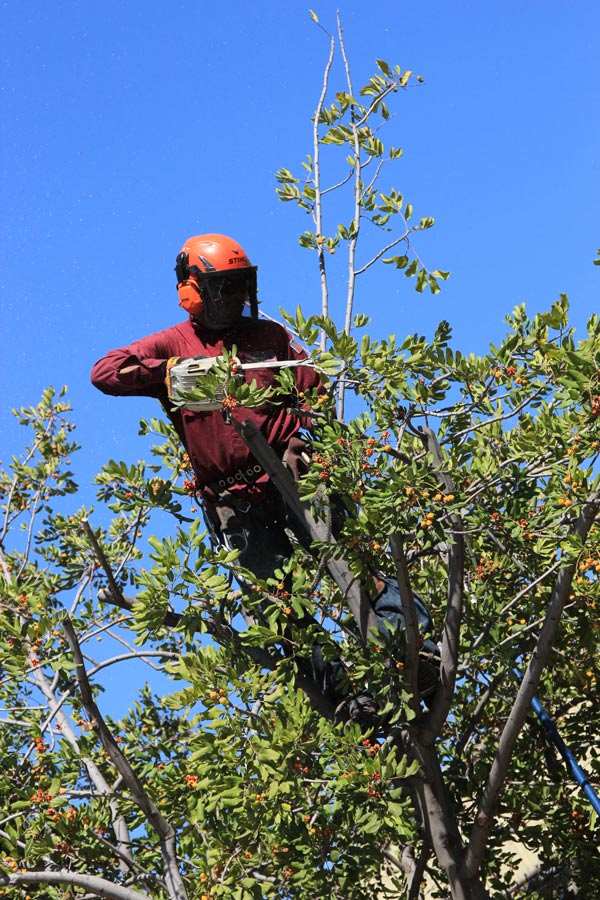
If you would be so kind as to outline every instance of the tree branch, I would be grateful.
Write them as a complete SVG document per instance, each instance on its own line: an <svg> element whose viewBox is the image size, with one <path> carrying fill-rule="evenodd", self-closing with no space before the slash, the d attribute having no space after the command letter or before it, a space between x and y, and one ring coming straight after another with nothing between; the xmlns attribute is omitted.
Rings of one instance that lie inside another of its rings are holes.
<svg viewBox="0 0 600 900"><path fill-rule="evenodd" d="M114 792L104 777L93 759L81 755L78 739L72 728L70 720L64 712L62 706L67 697L67 693L58 701L54 689L46 677L41 667L32 667L32 678L43 697L46 699L51 718L54 717L61 730L61 734L69 743L80 757L87 770L90 779L100 794L109 797L108 802L111 813L113 829L118 842L122 862L120 867L122 872L126 873L130 871L130 865L133 861L131 850L131 840L126 819L119 811ZM28 657L32 657L33 652L30 648ZM129 860L129 864L122 861Z"/></svg>
<svg viewBox="0 0 600 900"><path fill-rule="evenodd" d="M487 893L476 877L467 876L463 868L464 846L450 798L444 780L438 756L433 745L424 745L418 736L418 729L403 727L394 731L392 740L401 754L406 756L409 762L417 761L422 769L408 780L413 802L430 844L435 853L438 864L445 871L451 890L453 900L489 900Z"/></svg>
<svg viewBox="0 0 600 900"><path fill-rule="evenodd" d="M96 557L105 573L109 585L109 589L101 589L98 593L98 599L102 602L107 602L127 611L131 611L133 603L132 599L125 596L116 581L112 569L100 544L96 536L87 519L82 524L88 536ZM167 610L164 619L164 624L170 627L177 625L181 616L171 610Z"/></svg>
<svg viewBox="0 0 600 900"><path fill-rule="evenodd" d="M390 544L394 561L396 565L396 574L402 605L405 623L405 634L406 644L404 677L411 695L411 707L415 713L419 708L418 679L419 628L408 571L402 540L398 534L393 534L390 539Z"/></svg>
<svg viewBox="0 0 600 900"><path fill-rule="evenodd" d="M45 871L23 871L12 873L0 873L0 884L6 886L16 886L26 884L69 884L89 890L96 896L113 900L148 900L148 895L113 883L101 877L63 870L55 871Z"/></svg>
<svg viewBox="0 0 600 900"><path fill-rule="evenodd" d="M434 741L447 717L452 703L458 666L460 628L462 615L464 591L464 526L459 515L451 512L452 529L448 533L448 595L442 640L440 672L441 687L434 694L429 715L427 716L420 738L426 743ZM451 477L444 469L444 462L440 446L434 433L430 428L424 426L419 429L425 448L433 457L433 467L447 493L454 493Z"/></svg>
<svg viewBox="0 0 600 900"><path fill-rule="evenodd" d="M477 815L472 829L465 859L465 870L468 875L478 871L497 807L499 795L507 775L515 743L530 710L531 702L537 690L543 671L546 666L555 641L558 625L564 608L571 592L572 580L576 571L576 562L572 562L559 571L553 591L547 615L531 659L518 691L516 699L500 738L497 752L481 797ZM593 492L583 507L573 532L584 542L600 509L600 492Z"/></svg>
<svg viewBox="0 0 600 900"><path fill-rule="evenodd" d="M375 255L359 268L355 271L355 275L358 276L362 274L374 265L384 254L403 241L405 241L410 233L410 229L406 229L404 234L396 238L378 251Z"/></svg>
<svg viewBox="0 0 600 900"><path fill-rule="evenodd" d="M415 859L414 848L410 843L400 847L401 853L400 858L386 847L383 848L381 852L385 860L398 869L406 876L407 882L406 894L407 900L424 900L424 895L421 889L421 883L425 869L429 852L428 846L423 850L418 859Z"/></svg>
<svg viewBox="0 0 600 900"><path fill-rule="evenodd" d="M75 676L79 687L84 708L109 758L129 789L134 800L158 835L163 859L165 882L171 900L187 900L187 893L177 864L175 833L172 827L149 797L139 779L115 741L95 702L76 634L70 619L65 613L62 623L67 641L72 652L75 665Z"/></svg>
<svg viewBox="0 0 600 900"><path fill-rule="evenodd" d="M313 119L313 158L315 199L314 204L314 218L317 241L317 249L322 299L321 304L321 311L324 318L328 315L328 289L323 242L318 240L322 235L323 228L321 176L320 165L320 153L319 130L320 120L329 84L329 75L333 61L335 46L335 38L320 25L319 26L328 36L330 40L330 47L328 59L324 71L322 89ZM320 348L323 353L326 343L326 334L322 329L320 339Z"/></svg>
<svg viewBox="0 0 600 900"><path fill-rule="evenodd" d="M351 122L354 164L354 179L353 194L354 206L352 222L352 232L348 241L348 278L344 330L348 335L351 329L352 315L354 300L356 279L355 268L356 249L360 230L360 213L362 172L360 143L354 113L354 103L351 107ZM351 75L343 37L340 14L338 9L337 18L338 38L342 55L346 77L348 92L351 97L353 93ZM346 384L343 374L339 382L337 412L339 418L343 420Z"/></svg>
<svg viewBox="0 0 600 900"><path fill-rule="evenodd" d="M124 594L117 588L117 592L113 593L112 589L101 588L98 592L98 600L103 603L108 603L126 611L131 612L135 601L134 599ZM175 627L181 619L181 615L169 609L165 613L163 624L168 627Z"/></svg>

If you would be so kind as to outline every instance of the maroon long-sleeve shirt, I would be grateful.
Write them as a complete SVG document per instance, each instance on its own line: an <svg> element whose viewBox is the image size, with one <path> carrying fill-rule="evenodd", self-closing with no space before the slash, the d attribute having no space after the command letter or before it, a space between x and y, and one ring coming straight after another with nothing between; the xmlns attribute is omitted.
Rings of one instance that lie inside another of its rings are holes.
<svg viewBox="0 0 600 900"><path fill-rule="evenodd" d="M242 363L278 360L305 359L306 355L283 327L276 323L262 319L245 322L239 327L216 331L205 328L195 320L190 319L110 352L93 365L91 381L103 393L122 396L143 395L157 398L172 422L190 458L199 486L209 485L237 472L246 470L256 463L246 445L231 424L227 424L220 410L204 412L175 409L170 404L165 383L165 362L172 357L219 356L225 348L229 350L234 346ZM290 440L300 428L299 416L288 414L285 403L277 406L269 404L257 409L236 409L235 414L253 421L276 452L283 454ZM319 379L314 369L306 365L291 370L295 377L298 393L319 385ZM256 379L259 387L272 385L276 368L258 368L249 373L249 380ZM255 490L267 478L263 476L257 480ZM237 489L249 489L243 485L237 485Z"/></svg>

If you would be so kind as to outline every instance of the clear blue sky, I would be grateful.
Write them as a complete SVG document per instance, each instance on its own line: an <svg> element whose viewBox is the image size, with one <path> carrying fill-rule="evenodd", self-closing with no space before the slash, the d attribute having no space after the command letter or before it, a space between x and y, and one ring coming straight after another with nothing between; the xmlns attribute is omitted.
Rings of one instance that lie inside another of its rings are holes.
<svg viewBox="0 0 600 900"><path fill-rule="evenodd" d="M179 320L173 270L174 258L187 235L214 230L237 237L259 268L260 295L268 312L302 303L307 313L319 311L319 290L314 257L297 246L297 235L309 224L297 210L276 200L273 174L282 165L296 171L311 146L311 117L320 89L328 42L307 13L310 1L324 26L334 29L336 4L315 0L287 2L96 2L81 0L5 0L0 4L1 56L1 181L2 456L19 448L9 408L37 402L44 386L68 384L83 447L76 469L84 482L109 456L131 460L143 453L137 434L138 418L156 413L151 401L106 398L89 385L89 367L105 351ZM566 3L553 0L401 3L341 1L340 7L355 85L370 77L377 57L421 73L425 85L394 97L395 118L382 137L406 152L388 179L414 203L416 215L434 215L437 226L419 240L419 250L429 267L452 270L441 296L416 295L411 283L385 266L362 285L357 306L373 315L372 334L431 332L439 319L449 319L462 351L483 351L502 335L504 315L522 301L532 312L547 307L561 291L570 295L575 323L581 328L597 306L600 269L592 265L600 239L600 127L598 117L600 5L594 0ZM333 77L344 87L339 67Z"/></svg>

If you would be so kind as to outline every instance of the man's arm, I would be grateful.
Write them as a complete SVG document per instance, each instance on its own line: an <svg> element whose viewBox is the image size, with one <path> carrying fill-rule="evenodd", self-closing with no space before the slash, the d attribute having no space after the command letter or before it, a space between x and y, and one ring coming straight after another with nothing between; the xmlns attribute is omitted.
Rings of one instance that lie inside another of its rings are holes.
<svg viewBox="0 0 600 900"><path fill-rule="evenodd" d="M143 395L161 398L166 394L165 381L167 361L170 355L166 346L162 346L151 338L146 338L125 347L112 350L94 364L91 374L92 384L104 393L114 395Z"/></svg>

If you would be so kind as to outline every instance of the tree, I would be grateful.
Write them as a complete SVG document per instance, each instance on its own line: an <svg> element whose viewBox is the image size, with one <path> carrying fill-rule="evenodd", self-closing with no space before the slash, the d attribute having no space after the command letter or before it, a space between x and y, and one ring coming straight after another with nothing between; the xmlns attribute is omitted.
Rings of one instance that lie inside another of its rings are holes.
<svg viewBox="0 0 600 900"><path fill-rule="evenodd" d="M508 318L508 335L481 357L452 349L450 326L443 321L433 335L375 340L365 332L369 320L353 310L352 292L341 329L327 313L286 315L323 371L327 394L300 398L312 410L315 426L313 462L298 496L319 531L314 557L299 548L283 573L256 585L244 603L235 585L236 554L214 549L198 521L188 462L164 421L142 421L141 432L153 441L152 462L108 462L96 478L96 504L77 508L70 458L77 449L65 393L47 390L38 405L15 412L32 439L0 476L4 513L0 541L3 581L0 644L2 673L1 876L5 896L141 898L372 898L429 895L460 897L564 896L571 881L585 898L597 896L600 883L595 816L564 769L530 709L534 693L543 700L575 754L597 779L599 534L596 522L598 499L600 321L593 316L583 339L575 341L565 296L532 318L519 306ZM327 238L317 210L326 194L313 156L305 185L279 173L280 187L317 216L315 232L301 239L317 253L322 284L327 285L326 249L346 247L356 276L359 224L369 217L379 229L387 228L400 194L367 192L361 152L378 168L385 150L370 125L383 112L390 84L411 78L383 62L366 86L367 110L347 90L314 118L327 132L314 145L353 146L354 219ZM374 566L399 579L407 626L403 644L367 629L332 575L338 564L361 578ZM370 689L382 710L378 728L338 722L332 705L319 693L307 664L317 646L325 659L343 659L349 690ZM415 593L430 606L441 651L440 685L427 704L419 699L416 682L419 642L413 600ZM103 698L102 673L122 670L130 680L132 660L152 674L124 716L109 716L110 698ZM233 378L226 359L198 390L209 393L224 383L231 424L242 423L244 407L265 398ZM518 887L515 841L539 853L538 880ZM343 498L346 514L332 539L325 496ZM360 414L348 421L333 414L334 399L351 392ZM416 263L417 287L438 288L437 276ZM289 394L289 375L279 375L281 395Z"/></svg>

